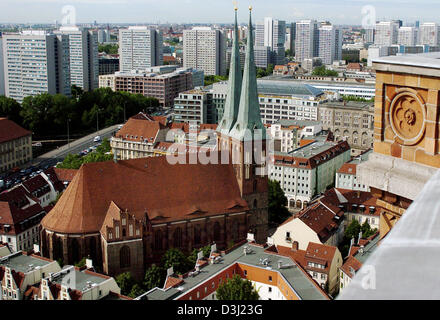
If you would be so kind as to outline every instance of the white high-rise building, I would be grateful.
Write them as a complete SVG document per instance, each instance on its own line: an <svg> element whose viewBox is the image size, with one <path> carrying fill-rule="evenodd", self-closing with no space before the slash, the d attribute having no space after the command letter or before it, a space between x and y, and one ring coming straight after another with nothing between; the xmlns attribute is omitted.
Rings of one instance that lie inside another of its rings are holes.
<svg viewBox="0 0 440 320"><path fill-rule="evenodd" d="M132 26L127 29L120 29L119 34L120 71L127 72L134 70L143 70L150 67L163 65L163 38L162 31L157 30L144 26Z"/></svg>
<svg viewBox="0 0 440 320"><path fill-rule="evenodd" d="M69 96L71 93L69 47L69 37L66 35L55 35L44 31L30 30L17 33L10 33L3 34L3 46L5 85L5 90L6 96L10 97L21 103L26 96L32 96L43 93L56 94L60 93Z"/></svg>
<svg viewBox="0 0 440 320"><path fill-rule="evenodd" d="M340 29L339 29L332 25L322 25L318 30L319 39L318 42L318 56L321 60L323 64L327 65L332 64L334 60L340 60L342 55L342 38Z"/></svg>
<svg viewBox="0 0 440 320"><path fill-rule="evenodd" d="M389 46L394 45L392 44L397 44L398 36L399 23L396 21L382 21L384 22L379 22L376 24L375 43L376 45Z"/></svg>
<svg viewBox="0 0 440 320"><path fill-rule="evenodd" d="M417 43L417 29L413 27L400 27L398 33L398 44L400 45L411 46L415 46Z"/></svg>
<svg viewBox="0 0 440 320"><path fill-rule="evenodd" d="M204 70L205 75L226 75L226 37L220 30L212 29L209 27L196 27L191 30L184 30L183 35L183 64L184 68L192 68Z"/></svg>
<svg viewBox="0 0 440 320"><path fill-rule="evenodd" d="M4 70L3 53L2 36L0 32L0 96L3 95L5 95L5 87L4 74Z"/></svg>
<svg viewBox="0 0 440 320"><path fill-rule="evenodd" d="M90 91L99 87L99 69L98 46L97 32L73 26L60 27L59 31L55 32L57 34L63 34L69 36L70 56L70 67L71 85L75 85L86 91Z"/></svg>
<svg viewBox="0 0 440 320"><path fill-rule="evenodd" d="M315 47L315 39L317 27L317 24L315 20L303 20L296 23L296 31L295 50L296 60L300 62L304 61L304 59L310 59L314 57Z"/></svg>
<svg viewBox="0 0 440 320"><path fill-rule="evenodd" d="M424 45L436 46L439 45L439 26L437 23L433 23L429 22L431 23L424 23L420 25L420 29L419 44Z"/></svg>

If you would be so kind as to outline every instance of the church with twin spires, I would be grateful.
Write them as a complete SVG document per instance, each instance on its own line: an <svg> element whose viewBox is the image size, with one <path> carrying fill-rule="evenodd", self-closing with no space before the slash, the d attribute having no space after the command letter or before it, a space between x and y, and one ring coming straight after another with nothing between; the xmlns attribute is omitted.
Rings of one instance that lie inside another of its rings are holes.
<svg viewBox="0 0 440 320"><path fill-rule="evenodd" d="M215 243L220 250L245 239L249 232L254 234L257 243L265 243L267 238L268 210L268 180L263 160L266 156L266 133L260 116L254 58L252 26L250 11L246 58L243 76L240 68L238 38L237 13L235 8L234 37L229 79L229 86L224 114L217 128L217 153L229 154L229 162L216 164L169 164L166 156L83 164L53 209L41 221L41 251L43 256L69 264L78 263L84 256L92 259L96 270L113 276L129 271L138 279L143 279L146 270L150 264L159 262L164 253L171 248L177 248L188 254L194 249Z"/></svg>

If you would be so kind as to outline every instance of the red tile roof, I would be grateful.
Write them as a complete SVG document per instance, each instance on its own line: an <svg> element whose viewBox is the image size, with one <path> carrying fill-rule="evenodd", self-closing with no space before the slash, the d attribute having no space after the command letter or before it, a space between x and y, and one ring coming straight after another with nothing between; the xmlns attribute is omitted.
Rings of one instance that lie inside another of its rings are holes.
<svg viewBox="0 0 440 320"><path fill-rule="evenodd" d="M33 133L21 127L14 122L5 118L0 118L0 143L1 143L17 139L23 137L28 136L32 134Z"/></svg>
<svg viewBox="0 0 440 320"><path fill-rule="evenodd" d="M54 167L53 169L56 175L61 182L71 182L78 171L77 169L63 169Z"/></svg>
<svg viewBox="0 0 440 320"><path fill-rule="evenodd" d="M356 272L361 268L362 264L362 263L352 256L349 256L345 262L340 268L343 272L351 278L353 277L353 275L351 271L351 269L355 272Z"/></svg>
<svg viewBox="0 0 440 320"><path fill-rule="evenodd" d="M344 163L341 168L337 171L338 173L345 174L356 175L356 170L357 166L356 164L348 163Z"/></svg>
<svg viewBox="0 0 440 320"><path fill-rule="evenodd" d="M298 218L300 219L317 234L319 238L322 243L326 242L334 233L338 228L340 224L343 219L343 211L338 208L335 212L334 208L330 208L320 202L316 202L318 203L313 204L298 214Z"/></svg>
<svg viewBox="0 0 440 320"><path fill-rule="evenodd" d="M125 124L116 134L115 137L130 141L138 142L142 142L155 143L157 135L161 129L165 129L165 127L161 122L157 121L151 121L144 118L144 119L132 117Z"/></svg>
<svg viewBox="0 0 440 320"><path fill-rule="evenodd" d="M103 224L108 209L112 200L120 209L126 209L138 219L143 219L145 215L154 223L162 223L172 221L178 221L194 217L201 217L226 213L242 212L249 210L246 201L242 199L232 165L216 164L199 165L195 164L169 164L166 157L151 157L149 158L128 160L115 162L111 161L105 162L84 164L80 169L53 209L42 219L42 226L47 229L62 233L81 233L98 232Z"/></svg>

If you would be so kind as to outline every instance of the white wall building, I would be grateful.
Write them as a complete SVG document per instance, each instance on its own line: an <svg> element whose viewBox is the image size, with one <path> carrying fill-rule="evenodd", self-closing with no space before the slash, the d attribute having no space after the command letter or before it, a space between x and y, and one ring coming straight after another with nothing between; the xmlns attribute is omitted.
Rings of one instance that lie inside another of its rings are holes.
<svg viewBox="0 0 440 320"><path fill-rule="evenodd" d="M303 20L296 23L296 31L295 50L296 60L301 62L305 59L310 59L314 57L315 39L317 24L315 20Z"/></svg>
<svg viewBox="0 0 440 320"><path fill-rule="evenodd" d="M321 60L323 64L328 65L332 64L334 60L339 61L342 57L342 35L341 30L332 25L322 25L318 30L319 39L318 42L318 56Z"/></svg>
<svg viewBox="0 0 440 320"><path fill-rule="evenodd" d="M98 88L99 67L98 52L98 45L97 32L77 27L62 27L55 34L63 34L69 36L70 58L70 67L71 85L75 85L86 91L90 91Z"/></svg>
<svg viewBox="0 0 440 320"><path fill-rule="evenodd" d="M150 67L163 65L163 40L162 31L157 30L144 26L131 26L127 29L119 29L119 43L120 65L120 71L125 72L129 72L133 70L143 70Z"/></svg>
<svg viewBox="0 0 440 320"><path fill-rule="evenodd" d="M3 51L3 39L0 32L0 96L3 95L5 95L5 87L4 70Z"/></svg>
<svg viewBox="0 0 440 320"><path fill-rule="evenodd" d="M5 90L6 96L10 97L21 103L26 96L34 96L43 93L56 94L58 93L71 96L69 38L65 35L60 35L50 34L44 31L32 30L28 30L17 33L7 33L3 34L3 48L5 84Z"/></svg>
<svg viewBox="0 0 440 320"><path fill-rule="evenodd" d="M398 34L399 24L395 21L381 21L383 22L378 22L376 25L375 42L376 45L386 46L390 46L397 43L398 38Z"/></svg>
<svg viewBox="0 0 440 320"><path fill-rule="evenodd" d="M226 36L219 30L212 29L209 27L195 27L191 30L184 30L183 35L183 62L184 68L192 68L204 70L205 75L226 75Z"/></svg>
<svg viewBox="0 0 440 320"><path fill-rule="evenodd" d="M398 33L398 42L396 42L400 45L411 46L415 46L417 43L418 33L416 28L412 27L400 27Z"/></svg>
<svg viewBox="0 0 440 320"><path fill-rule="evenodd" d="M420 26L419 44L424 45L428 45L435 46L439 45L439 24L437 23L432 22L428 22L426 23L422 23Z"/></svg>

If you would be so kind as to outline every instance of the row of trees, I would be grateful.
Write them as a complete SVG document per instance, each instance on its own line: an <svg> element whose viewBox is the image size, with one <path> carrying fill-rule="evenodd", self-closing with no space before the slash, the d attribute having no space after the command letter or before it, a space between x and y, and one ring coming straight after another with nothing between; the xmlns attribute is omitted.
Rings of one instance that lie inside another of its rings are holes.
<svg viewBox="0 0 440 320"><path fill-rule="evenodd" d="M85 163L100 162L112 160L112 154L108 154L111 150L110 144L108 139L104 139L102 145L98 146L96 150L82 157L76 154L69 154L64 158L63 162L57 165L57 168L68 169L80 169L81 165Z"/></svg>
<svg viewBox="0 0 440 320"><path fill-rule="evenodd" d="M141 283L137 282L133 277L129 271L118 275L115 279L118 285L121 289L121 294L134 298L139 296L148 291L156 287L163 288L166 278L166 270L172 266L175 274L179 275L184 274L193 269L196 263L198 251L202 251L205 258L209 257L210 251L210 246L206 246L199 249L194 249L190 255L186 256L181 250L174 248L169 249L163 256L160 265L153 264L146 272L144 279ZM229 281L222 283L217 290L218 300L258 300L258 294L251 282L247 280L243 280L237 275Z"/></svg>
<svg viewBox="0 0 440 320"><path fill-rule="evenodd" d="M97 127L101 128L113 125L122 122L129 117L141 111L154 112L160 108L159 102L156 98L150 97L146 97L140 94L132 94L125 92L115 92L108 88L101 88L88 92L84 92L80 87L72 86L72 97L67 97L60 94L52 95L45 93L34 96L25 97L21 105L13 99L2 96L0 96L0 117L7 117L23 127L30 130L34 133L36 139L61 135L63 136L67 135L68 124L71 134L89 132L95 131Z"/></svg>
<svg viewBox="0 0 440 320"><path fill-rule="evenodd" d="M160 264L154 264L149 268L147 270L143 281L140 283L135 280L129 272L123 273L117 276L115 279L121 289L121 293L131 297L135 297L156 287L163 287L166 277L166 271L172 266L174 273L179 275L184 274L192 270L195 266L197 258L198 252L202 251L205 258L209 257L211 248L209 245L198 249L194 249L188 257L181 250L174 248L169 249L162 257Z"/></svg>

